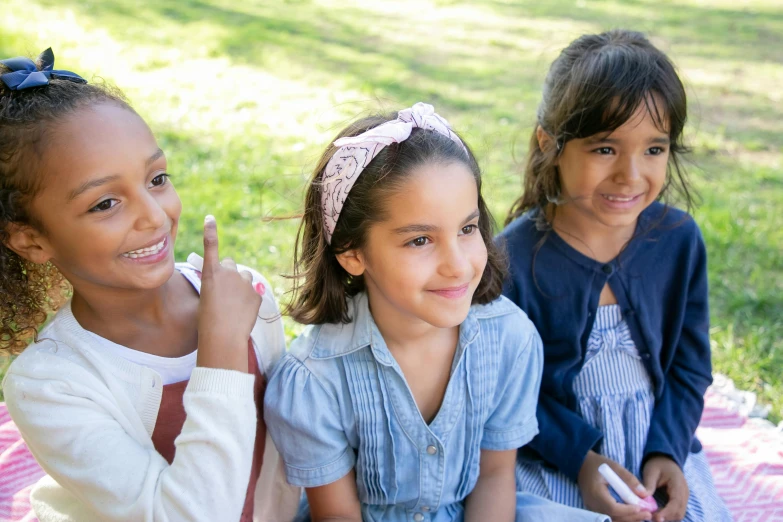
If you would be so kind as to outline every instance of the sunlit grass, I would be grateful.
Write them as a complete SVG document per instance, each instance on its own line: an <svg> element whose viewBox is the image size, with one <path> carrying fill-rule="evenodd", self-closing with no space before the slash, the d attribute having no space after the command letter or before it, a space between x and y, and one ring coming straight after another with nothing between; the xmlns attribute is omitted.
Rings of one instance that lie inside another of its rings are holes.
<svg viewBox="0 0 783 522"><path fill-rule="evenodd" d="M0 55L35 54L52 45L60 68L72 69L96 80L101 77L120 86L155 131L169 158L173 179L185 204L177 252L180 258L200 247L200 223L205 212L215 213L219 222L223 253L262 270L282 292L291 283L279 275L289 272L297 220L263 221L300 212L303 186L321 150L342 125L361 114L429 100L467 139L479 156L486 178L486 196L500 221L521 187L519 175L547 67L563 46L581 34L620 26L644 31L676 61L690 94L690 121L686 135L694 149L692 175L704 201L695 215L704 233L710 258L714 366L772 403L777 421L783 408L783 218L779 215L783 204L783 14L776 0L572 1L477 0L473 2L404 0L353 1L171 0L5 0L0 26Z"/></svg>

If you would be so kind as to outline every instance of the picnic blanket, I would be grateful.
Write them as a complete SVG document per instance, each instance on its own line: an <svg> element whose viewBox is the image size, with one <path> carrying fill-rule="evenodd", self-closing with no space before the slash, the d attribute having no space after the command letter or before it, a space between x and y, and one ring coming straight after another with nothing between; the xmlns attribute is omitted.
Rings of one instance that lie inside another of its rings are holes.
<svg viewBox="0 0 783 522"><path fill-rule="evenodd" d="M703 444L713 473L717 489L738 522L783 522L783 433L768 422L751 416L758 413L754 394L735 390L732 381L718 375L705 397L705 409L697 435ZM37 521L31 510L29 496L33 484L44 475L25 445L4 404L0 403L0 522L32 522Z"/></svg>

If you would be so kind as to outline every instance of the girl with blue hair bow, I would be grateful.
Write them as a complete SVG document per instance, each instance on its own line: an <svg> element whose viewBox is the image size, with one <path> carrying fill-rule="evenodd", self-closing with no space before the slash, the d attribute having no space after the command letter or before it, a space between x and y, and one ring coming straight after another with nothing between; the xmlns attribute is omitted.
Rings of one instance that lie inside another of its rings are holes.
<svg viewBox="0 0 783 522"><path fill-rule="evenodd" d="M261 408L267 371L286 348L277 306L265 280L256 272L219 259L215 219L205 220L203 267L173 261L181 204L169 177L166 158L147 125L116 91L90 84L74 73L54 69L54 54L47 49L37 61L17 57L0 62L0 355L18 354L2 384L8 409L35 458L48 474L32 489L31 502L40 521L212 521L286 520L296 506L298 491L261 469L277 469L275 447L266 444ZM50 323L37 333L50 311L57 311Z"/></svg>

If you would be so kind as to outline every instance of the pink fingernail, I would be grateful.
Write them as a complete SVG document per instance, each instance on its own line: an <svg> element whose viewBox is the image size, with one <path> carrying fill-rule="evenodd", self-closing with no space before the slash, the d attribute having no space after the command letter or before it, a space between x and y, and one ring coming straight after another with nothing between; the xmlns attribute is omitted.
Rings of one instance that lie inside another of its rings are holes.
<svg viewBox="0 0 783 522"><path fill-rule="evenodd" d="M260 282L258 282L254 284L254 289L258 294L262 296L265 294L266 290L265 286Z"/></svg>

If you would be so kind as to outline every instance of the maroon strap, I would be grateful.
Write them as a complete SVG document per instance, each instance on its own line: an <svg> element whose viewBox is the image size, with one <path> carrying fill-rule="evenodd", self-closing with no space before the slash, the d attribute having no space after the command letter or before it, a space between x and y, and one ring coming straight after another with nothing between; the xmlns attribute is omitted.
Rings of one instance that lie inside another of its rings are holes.
<svg viewBox="0 0 783 522"><path fill-rule="evenodd" d="M152 436L152 441L156 450L171 464L175 456L175 439L181 433L186 417L183 402L183 397L188 380L164 386L158 415ZM259 368L252 342L248 340L248 371L256 376L254 387L254 394L257 415L256 436L253 454L251 473L240 522L252 522L255 488L261 469L263 458L266 433L266 427L263 420L263 399L266 386L266 381Z"/></svg>

